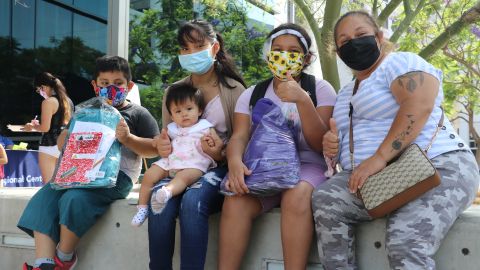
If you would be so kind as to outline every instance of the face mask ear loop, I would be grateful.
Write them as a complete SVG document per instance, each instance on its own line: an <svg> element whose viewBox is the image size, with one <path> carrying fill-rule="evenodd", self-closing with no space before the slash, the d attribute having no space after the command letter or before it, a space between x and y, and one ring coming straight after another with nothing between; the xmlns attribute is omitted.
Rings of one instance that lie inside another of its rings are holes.
<svg viewBox="0 0 480 270"><path fill-rule="evenodd" d="M380 46L379 49L381 55L383 52L385 43L380 43Z"/></svg>
<svg viewBox="0 0 480 270"><path fill-rule="evenodd" d="M220 43L216 40L218 39L214 39L210 49L212 51L210 51L213 61L213 62L217 62L217 59L216 58L218 53L221 49ZM213 57L213 50L215 43L217 43L219 47L219 50L215 54Z"/></svg>
<svg viewBox="0 0 480 270"><path fill-rule="evenodd" d="M270 36L265 42L263 46L262 53L262 57L265 62L268 62L268 55L271 49L272 40Z"/></svg>
<svg viewBox="0 0 480 270"><path fill-rule="evenodd" d="M306 55L305 53L303 64L303 68L302 70L304 69L313 63L317 60L317 56L312 53L309 50L309 53L308 51ZM307 59L309 59L308 63L307 60Z"/></svg>

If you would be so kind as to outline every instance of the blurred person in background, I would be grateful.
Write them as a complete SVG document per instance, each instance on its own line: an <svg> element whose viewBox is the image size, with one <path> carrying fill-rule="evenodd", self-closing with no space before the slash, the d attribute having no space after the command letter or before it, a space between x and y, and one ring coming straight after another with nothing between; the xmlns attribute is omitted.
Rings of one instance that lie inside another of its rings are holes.
<svg viewBox="0 0 480 270"><path fill-rule="evenodd" d="M66 90L62 82L58 78L47 72L43 72L36 75L34 82L35 91L44 98L41 105L41 114L40 121L35 118L29 123L25 124L25 131L33 131L42 132L42 136L39 148L39 166L41 171L43 183L49 182L54 172L56 162L60 154L57 144L57 138L70 120L74 107L73 103L67 95Z"/></svg>

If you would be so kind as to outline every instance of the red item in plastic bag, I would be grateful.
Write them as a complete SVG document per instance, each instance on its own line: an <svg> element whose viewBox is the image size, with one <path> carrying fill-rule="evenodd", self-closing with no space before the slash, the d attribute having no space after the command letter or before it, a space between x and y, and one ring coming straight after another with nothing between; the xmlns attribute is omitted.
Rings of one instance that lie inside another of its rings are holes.
<svg viewBox="0 0 480 270"><path fill-rule="evenodd" d="M62 162L54 180L57 183L69 183L73 182L82 183L87 183L91 180L87 177L87 173L94 168L96 155L100 145L102 137L102 132L79 132L77 133L73 133L69 136L66 147L64 151Z"/></svg>

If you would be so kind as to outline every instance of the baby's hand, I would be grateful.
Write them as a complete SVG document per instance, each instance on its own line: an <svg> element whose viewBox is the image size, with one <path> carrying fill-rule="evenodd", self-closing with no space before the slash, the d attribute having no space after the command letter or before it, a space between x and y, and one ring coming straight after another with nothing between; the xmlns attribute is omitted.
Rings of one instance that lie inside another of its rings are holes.
<svg viewBox="0 0 480 270"><path fill-rule="evenodd" d="M224 145L223 141L221 139L216 133L214 129L212 128L209 134L204 135L201 140L201 145L202 149L204 152L215 160L221 160L222 158L222 149Z"/></svg>
<svg viewBox="0 0 480 270"><path fill-rule="evenodd" d="M213 147L215 146L215 142L211 135L206 135L204 138L204 139L209 147Z"/></svg>

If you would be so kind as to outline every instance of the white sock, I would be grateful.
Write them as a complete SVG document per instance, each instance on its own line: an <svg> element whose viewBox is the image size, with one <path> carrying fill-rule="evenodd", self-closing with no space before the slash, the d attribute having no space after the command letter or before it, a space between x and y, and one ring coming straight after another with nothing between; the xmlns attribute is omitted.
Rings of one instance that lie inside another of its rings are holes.
<svg viewBox="0 0 480 270"><path fill-rule="evenodd" d="M155 196L157 201L164 204L172 197L172 193L171 193L170 189L169 189L164 186L159 190L157 191Z"/></svg>
<svg viewBox="0 0 480 270"><path fill-rule="evenodd" d="M151 200L151 207L153 214L159 214L164 208L166 204L171 197L172 196L171 191L164 186L161 189L157 190L155 194L152 195Z"/></svg>
<svg viewBox="0 0 480 270"><path fill-rule="evenodd" d="M75 252L69 253L65 253L58 249L58 245L57 247L56 252L57 257L63 262L67 262L72 260L74 253Z"/></svg>
<svg viewBox="0 0 480 270"><path fill-rule="evenodd" d="M138 210L137 213L136 213L131 222L131 225L137 227L141 226L147 218L148 216L148 206L146 205L139 205L137 206Z"/></svg>

